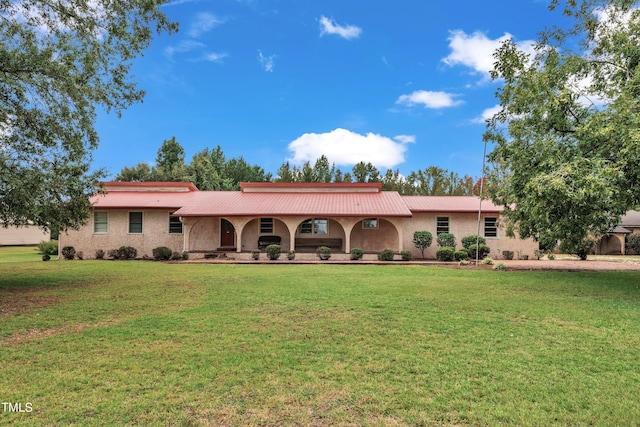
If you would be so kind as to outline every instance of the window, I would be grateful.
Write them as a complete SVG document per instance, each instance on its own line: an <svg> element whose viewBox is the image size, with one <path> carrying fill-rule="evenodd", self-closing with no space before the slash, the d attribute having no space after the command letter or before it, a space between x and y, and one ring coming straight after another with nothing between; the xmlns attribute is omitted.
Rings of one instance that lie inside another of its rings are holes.
<svg viewBox="0 0 640 427"><path fill-rule="evenodd" d="M449 217L437 217L436 231L436 235L438 235L444 233L449 233Z"/></svg>
<svg viewBox="0 0 640 427"><path fill-rule="evenodd" d="M488 217L484 219L484 237L498 237L498 235L497 218L493 217Z"/></svg>
<svg viewBox="0 0 640 427"><path fill-rule="evenodd" d="M299 234L328 234L328 220L323 218L312 218L314 219L309 219L302 222L299 228Z"/></svg>
<svg viewBox="0 0 640 427"><path fill-rule="evenodd" d="M143 227L143 216L142 212L129 212L129 233L135 233L139 234L142 233Z"/></svg>
<svg viewBox="0 0 640 427"><path fill-rule="evenodd" d="M274 223L273 218L260 218L260 234L272 234L274 231Z"/></svg>
<svg viewBox="0 0 640 427"><path fill-rule="evenodd" d="M378 219L376 218L367 218L362 221L363 228L366 229L377 229L378 227Z"/></svg>
<svg viewBox="0 0 640 427"><path fill-rule="evenodd" d="M99 233L106 234L108 231L108 212L94 212L94 233Z"/></svg>
<svg viewBox="0 0 640 427"><path fill-rule="evenodd" d="M179 217L172 217L173 213L174 212L170 213L169 222L169 233L172 234L182 234L183 232L183 227L182 222L181 222Z"/></svg>

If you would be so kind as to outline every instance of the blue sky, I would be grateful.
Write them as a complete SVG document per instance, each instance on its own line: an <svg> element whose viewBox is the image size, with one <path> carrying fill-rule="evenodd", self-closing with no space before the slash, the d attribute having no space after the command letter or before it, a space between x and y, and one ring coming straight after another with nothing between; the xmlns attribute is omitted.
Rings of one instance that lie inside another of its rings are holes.
<svg viewBox="0 0 640 427"><path fill-rule="evenodd" d="M382 171L399 169L403 175L433 165L465 175L479 176L482 162L484 118L497 104L495 93L500 84L489 79L493 52L500 40L510 36L525 48L540 30L557 22L561 14L548 11L546 0L493 0L486 2L467 0L350 0L177 0L163 9L170 19L180 23L179 34L158 37L132 68L136 79L147 94L144 102L128 108L119 119L114 115L99 115L97 125L101 140L92 165L105 168L113 177L122 167L144 162L152 165L161 142L175 136L185 149L187 159L205 148L220 145L228 158L240 156L274 174L286 160L298 165L324 154L345 172L359 160L372 162Z"/></svg>

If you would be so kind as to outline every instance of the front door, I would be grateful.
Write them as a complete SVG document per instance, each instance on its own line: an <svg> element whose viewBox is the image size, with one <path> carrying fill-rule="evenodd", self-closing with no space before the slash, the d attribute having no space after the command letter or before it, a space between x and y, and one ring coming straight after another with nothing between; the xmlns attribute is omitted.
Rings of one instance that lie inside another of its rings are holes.
<svg viewBox="0 0 640 427"><path fill-rule="evenodd" d="M221 247L234 247L235 243L235 230L233 225L228 221L224 219L221 219Z"/></svg>

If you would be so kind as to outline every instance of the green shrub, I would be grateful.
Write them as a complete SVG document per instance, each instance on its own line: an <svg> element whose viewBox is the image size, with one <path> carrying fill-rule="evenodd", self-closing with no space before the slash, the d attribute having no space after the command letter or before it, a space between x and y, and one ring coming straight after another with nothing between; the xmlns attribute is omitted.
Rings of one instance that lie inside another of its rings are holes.
<svg viewBox="0 0 640 427"><path fill-rule="evenodd" d="M59 246L58 245L58 241L51 240L53 241L41 241L38 246L38 252L43 255L57 255L58 253Z"/></svg>
<svg viewBox="0 0 640 427"><path fill-rule="evenodd" d="M134 248L130 246L121 246L121 247L117 249L117 259L124 260L126 260L135 259L137 255L137 250Z"/></svg>
<svg viewBox="0 0 640 427"><path fill-rule="evenodd" d="M259 260L260 255L261 253L260 249L253 249L252 252L252 259L255 260Z"/></svg>
<svg viewBox="0 0 640 427"><path fill-rule="evenodd" d="M594 250L597 243L596 239L590 236L588 236L576 242L572 242L565 240L562 241L560 245L560 251L564 253L572 254L578 256L582 260L586 260L588 255L594 253Z"/></svg>
<svg viewBox="0 0 640 427"><path fill-rule="evenodd" d="M456 240L454 235L451 233L442 233L437 236L437 242L438 246L443 247L450 247L455 248L456 244Z"/></svg>
<svg viewBox="0 0 640 427"><path fill-rule="evenodd" d="M383 250L378 253L377 257L379 261L393 261L395 256L395 252L391 249L388 248Z"/></svg>
<svg viewBox="0 0 640 427"><path fill-rule="evenodd" d="M75 248L72 246L67 246L63 247L61 252L64 259L68 260L72 260L75 258L76 254Z"/></svg>
<svg viewBox="0 0 640 427"><path fill-rule="evenodd" d="M466 266L470 264L469 260L461 260L459 263L459 265L464 266Z"/></svg>
<svg viewBox="0 0 640 427"><path fill-rule="evenodd" d="M289 250L287 254L287 259L290 260L294 260L296 255L296 254L295 250Z"/></svg>
<svg viewBox="0 0 640 427"><path fill-rule="evenodd" d="M51 257L49 256L51 255L45 254L43 255L42 256L42 260L45 261L49 261Z"/></svg>
<svg viewBox="0 0 640 427"><path fill-rule="evenodd" d="M157 247L152 249L153 258L158 261L165 261L170 259L172 255L172 251L170 248L163 246L159 247Z"/></svg>
<svg viewBox="0 0 640 427"><path fill-rule="evenodd" d="M322 260L326 260L330 259L331 255L331 250L329 247L325 246L321 246L317 248L316 253L318 257Z"/></svg>
<svg viewBox="0 0 640 427"><path fill-rule="evenodd" d="M514 256L514 251L506 250L502 251L502 253L505 260L512 260Z"/></svg>
<svg viewBox="0 0 640 427"><path fill-rule="evenodd" d="M634 254L640 255L640 233L634 233L627 235L626 242L625 247L626 245L626 250L633 253Z"/></svg>
<svg viewBox="0 0 640 427"><path fill-rule="evenodd" d="M173 251L170 259L175 261L176 260L181 260L182 258L182 257L180 253L176 251Z"/></svg>
<svg viewBox="0 0 640 427"><path fill-rule="evenodd" d="M411 251L405 250L404 250L400 252L401 258L404 261L409 261L412 259L412 255Z"/></svg>
<svg viewBox="0 0 640 427"><path fill-rule="evenodd" d="M493 265L493 259L489 257L484 257L482 261L482 264L487 265Z"/></svg>
<svg viewBox="0 0 640 427"><path fill-rule="evenodd" d="M351 260L358 260L362 259L364 254L364 250L360 248L352 248L351 251Z"/></svg>
<svg viewBox="0 0 640 427"><path fill-rule="evenodd" d="M486 245L486 240L484 237L476 235L469 235L462 238L461 241L462 246L466 249L469 250L472 245L476 245L478 244L482 245Z"/></svg>
<svg viewBox="0 0 640 427"><path fill-rule="evenodd" d="M436 251L436 259L439 261L445 262L449 262L454 260L455 253L455 249L453 247L445 246L446 247L442 247Z"/></svg>
<svg viewBox="0 0 640 427"><path fill-rule="evenodd" d="M456 251L455 251L454 255L454 259L457 261L468 260L469 258L469 254L467 250L463 248Z"/></svg>
<svg viewBox="0 0 640 427"><path fill-rule="evenodd" d="M433 238L432 233L428 231L416 231L413 236L413 240L414 246L420 250L423 258L424 258L424 249L431 246Z"/></svg>
<svg viewBox="0 0 640 427"><path fill-rule="evenodd" d="M479 249L477 249L477 245L473 244L474 245L471 245L468 251L469 255L470 258L475 259L477 254L477 259L482 259L486 257L490 252L490 248L487 245L481 244Z"/></svg>
<svg viewBox="0 0 640 427"><path fill-rule="evenodd" d="M503 270L503 271L508 269L506 265L503 263L498 263L491 268L494 270Z"/></svg>
<svg viewBox="0 0 640 427"><path fill-rule="evenodd" d="M277 244L270 244L272 245L268 245L265 249L265 251L269 260L276 260L280 257L281 253L281 246Z"/></svg>
<svg viewBox="0 0 640 427"><path fill-rule="evenodd" d="M183 251L182 255L182 259L184 260L188 260L189 258L189 252L187 251Z"/></svg>
<svg viewBox="0 0 640 427"><path fill-rule="evenodd" d="M97 259L104 259L105 253L105 251L101 249L97 249L99 250L96 250L95 257Z"/></svg>
<svg viewBox="0 0 640 427"><path fill-rule="evenodd" d="M548 260L555 260L555 255L553 253L549 253L547 256Z"/></svg>
<svg viewBox="0 0 640 427"><path fill-rule="evenodd" d="M118 255L117 251L116 249L112 249L108 251L108 257L111 259L116 259Z"/></svg>

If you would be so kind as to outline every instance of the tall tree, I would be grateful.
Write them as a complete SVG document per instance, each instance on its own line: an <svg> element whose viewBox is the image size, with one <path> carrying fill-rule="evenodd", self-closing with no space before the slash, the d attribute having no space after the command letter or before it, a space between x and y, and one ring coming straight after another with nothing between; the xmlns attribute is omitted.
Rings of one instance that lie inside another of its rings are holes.
<svg viewBox="0 0 640 427"><path fill-rule="evenodd" d="M148 164L144 163L139 163L133 167L123 167L119 174L115 177L115 181L130 182L140 182L155 181L157 180L152 169Z"/></svg>
<svg viewBox="0 0 640 427"><path fill-rule="evenodd" d="M0 0L0 182L0 221L6 226L32 223L48 228L64 229L78 226L86 220L89 208L88 196L97 190L96 183L104 172L90 172L92 152L98 145L98 135L94 127L97 107L119 114L130 105L141 100L145 94L137 88L129 73L132 62L150 43L154 33L173 32L178 28L159 10L164 0L98 2L87 0L66 1L46 0L28 0L16 1Z"/></svg>
<svg viewBox="0 0 640 427"><path fill-rule="evenodd" d="M366 163L361 161L352 167L352 172L354 180L359 183L370 182L380 182L381 178L380 174L378 170L372 163L368 162Z"/></svg>
<svg viewBox="0 0 640 427"><path fill-rule="evenodd" d="M636 7L637 1L623 0L567 1L562 13L573 19L573 25L565 30L554 28L541 33L533 55L520 51L511 40L504 42L495 54L496 62L492 77L503 82L497 94L502 108L488 123L485 140L496 144L489 158L495 164L489 188L493 201L504 205L511 225L524 237L563 240L567 246L581 247L589 235L599 236L608 231L625 211L640 203L640 67L640 12ZM551 3L551 10L558 9L558 0Z"/></svg>
<svg viewBox="0 0 640 427"><path fill-rule="evenodd" d="M185 162L185 153L184 149L174 136L170 140L165 140L157 152L156 163L156 176L163 181L183 181L187 172Z"/></svg>

